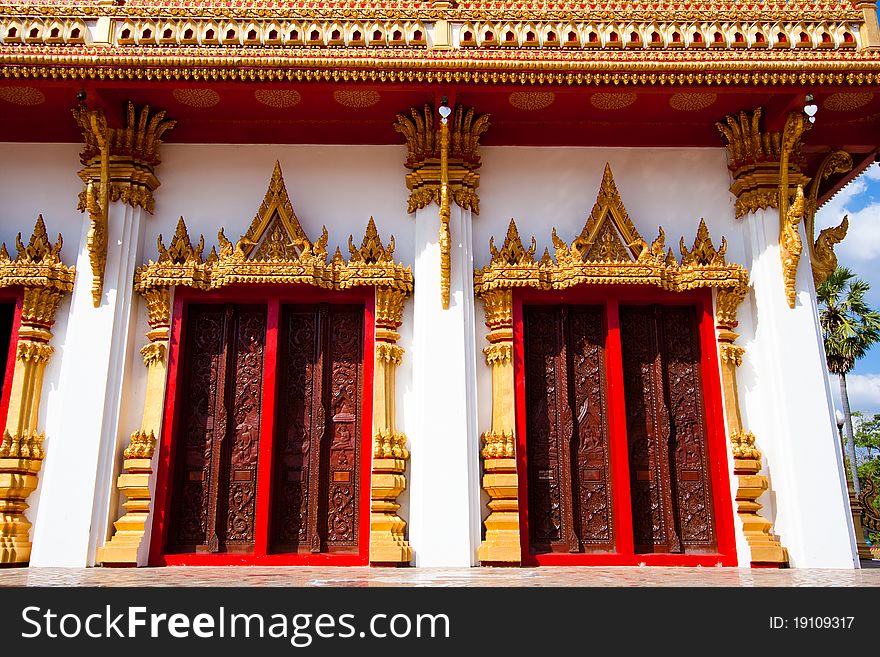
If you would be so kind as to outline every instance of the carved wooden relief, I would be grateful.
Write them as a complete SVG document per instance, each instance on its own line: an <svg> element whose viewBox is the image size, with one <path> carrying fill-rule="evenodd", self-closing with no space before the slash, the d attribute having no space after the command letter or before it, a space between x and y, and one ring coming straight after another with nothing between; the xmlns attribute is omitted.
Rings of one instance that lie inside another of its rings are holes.
<svg viewBox="0 0 880 657"><path fill-rule="evenodd" d="M321 381L314 381L316 359L318 351L318 331L317 316L313 309L287 307L283 313L281 331L279 406L275 440L275 468L271 531L271 545L274 552L296 551L299 544L306 544L308 535L309 479L309 458L312 442L312 425L314 390L317 383L319 401Z"/></svg>
<svg viewBox="0 0 880 657"><path fill-rule="evenodd" d="M669 307L664 309L663 326L665 365L671 422L674 474L679 530L684 547L701 547L715 549L715 535L708 461L706 425L702 392L699 340L694 307Z"/></svg>
<svg viewBox="0 0 880 657"><path fill-rule="evenodd" d="M539 307L525 308L528 489L530 544L534 552L551 551L576 552L613 550L614 543L608 446L607 407L604 366L604 330L602 309L598 307Z"/></svg>
<svg viewBox="0 0 880 657"><path fill-rule="evenodd" d="M358 551L358 504L360 485L360 454L363 341L363 306L330 306L323 304L319 306L288 306L283 310L281 341L282 348L278 419L276 426L276 458L270 543L273 552L295 552Z"/></svg>
<svg viewBox="0 0 880 657"><path fill-rule="evenodd" d="M700 380L699 347L695 313L693 307L621 306L620 319L633 517L635 552L682 552L692 548L715 548L715 537L709 488L705 424Z"/></svg>
<svg viewBox="0 0 880 657"><path fill-rule="evenodd" d="M172 512L169 548L171 552L192 552L249 551L253 548L257 465L266 320L265 306L198 305L189 307L184 349L185 375L177 434L176 476L172 498Z"/></svg>

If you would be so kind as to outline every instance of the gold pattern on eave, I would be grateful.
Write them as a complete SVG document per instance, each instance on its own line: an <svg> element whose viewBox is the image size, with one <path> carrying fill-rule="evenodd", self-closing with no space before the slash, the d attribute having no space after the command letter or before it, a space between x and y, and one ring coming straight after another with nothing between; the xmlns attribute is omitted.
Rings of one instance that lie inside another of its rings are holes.
<svg viewBox="0 0 880 657"><path fill-rule="evenodd" d="M727 289L741 300L748 290L748 273L742 265L725 262L726 240L722 239L721 246L716 248L709 234L705 221L701 220L693 246L688 250L682 237L680 247L682 256L679 262L665 244L665 233L661 227L657 238L649 245L636 230L621 201L610 166L606 164L602 182L596 203L580 235L569 245L553 231L554 256L546 248L541 259L535 260L535 240L526 250L513 218L500 250L490 241L491 263L474 272L475 293L480 296L495 290L528 287L545 290L563 290L580 284L628 284L651 285L670 291L683 291L701 288Z"/></svg>
<svg viewBox="0 0 880 657"><path fill-rule="evenodd" d="M326 289L341 290L367 286L392 288L409 294L413 288L413 276L410 268L393 261L393 237L388 246L382 244L374 221L370 219L360 248L354 248L353 236L350 240L350 256L347 262L338 248L331 258L327 252L328 234L325 226L317 241L310 241L293 211L282 175L280 163L276 162L270 184L260 209L247 231L234 243L226 237L222 228L218 234L218 249L213 247L207 257L203 256L205 245L202 235L194 247L182 216L167 248L160 234L158 241L159 259L138 268L135 274L135 287L142 295L152 289L185 286L203 290L213 290L234 284L306 284Z"/></svg>

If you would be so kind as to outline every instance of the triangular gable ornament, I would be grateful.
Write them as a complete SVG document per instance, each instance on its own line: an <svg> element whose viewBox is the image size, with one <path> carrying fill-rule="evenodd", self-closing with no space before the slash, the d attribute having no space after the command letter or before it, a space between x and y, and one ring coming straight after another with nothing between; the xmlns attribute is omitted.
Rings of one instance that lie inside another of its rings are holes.
<svg viewBox="0 0 880 657"><path fill-rule="evenodd" d="M296 216L289 198L279 161L276 161L270 182L262 203L252 223L240 240L237 247L246 259L259 261L282 260L294 260L311 247L311 243Z"/></svg>
<svg viewBox="0 0 880 657"><path fill-rule="evenodd" d="M619 195L610 166L606 163L602 180L597 199L582 231L572 244L572 252L583 261L606 262L633 261L638 259L646 244L631 221Z"/></svg>

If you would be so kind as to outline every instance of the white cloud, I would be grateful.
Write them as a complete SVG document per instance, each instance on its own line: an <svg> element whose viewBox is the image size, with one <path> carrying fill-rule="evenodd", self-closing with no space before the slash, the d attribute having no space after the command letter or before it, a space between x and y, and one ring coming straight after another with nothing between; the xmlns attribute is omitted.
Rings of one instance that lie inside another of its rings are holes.
<svg viewBox="0 0 880 657"><path fill-rule="evenodd" d="M864 176L871 180L880 180L880 164L875 162L868 167L863 173Z"/></svg>
<svg viewBox="0 0 880 657"><path fill-rule="evenodd" d="M843 215L848 213L847 206L858 196L867 190L867 183L864 177L860 177L840 191L817 212L816 217L816 224L817 230L823 228L834 225L838 225Z"/></svg>
<svg viewBox="0 0 880 657"><path fill-rule="evenodd" d="M850 405L852 411L861 411L869 415L880 413L880 374L870 373L872 374L850 374L846 376L848 394ZM838 377L831 375L830 380L835 407L841 409L839 385Z"/></svg>

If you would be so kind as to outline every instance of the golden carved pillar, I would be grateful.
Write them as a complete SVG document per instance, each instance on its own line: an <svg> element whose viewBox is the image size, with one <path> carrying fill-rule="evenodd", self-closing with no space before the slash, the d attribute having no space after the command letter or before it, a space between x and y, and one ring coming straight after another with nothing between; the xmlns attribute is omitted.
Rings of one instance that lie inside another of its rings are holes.
<svg viewBox="0 0 880 657"><path fill-rule="evenodd" d="M763 506L756 500L769 486L768 478L760 474L762 453L755 447L755 436L743 428L739 403L736 368L741 365L745 349L734 343L739 336L733 331L737 325L736 311L746 292L743 288L718 289L716 300L716 324L718 336L724 404L734 463L734 473L737 479L736 504L744 534L751 550L751 564L784 566L788 561L787 551L772 533L773 523L757 513Z"/></svg>
<svg viewBox="0 0 880 657"><path fill-rule="evenodd" d="M492 369L492 428L482 436L483 447L481 451L484 469L483 486L490 498L488 505L491 512L485 521L485 537L478 550L478 558L483 563L520 564L521 556L515 438L515 403L513 361L512 291L508 289L496 289L481 294L484 305L489 345L483 349L487 363Z"/></svg>
<svg viewBox="0 0 880 657"><path fill-rule="evenodd" d="M87 241L92 273L92 293L94 306L99 307L102 299L108 248L110 203L116 201L153 213L154 205L153 193L160 184L153 171L160 162L159 151L163 134L175 126L176 122L165 118L165 111L152 113L148 105L136 112L133 102L128 101L124 127L110 129L103 111L99 109L90 109L82 103L72 110L73 116L82 131L84 145L80 157L84 167L78 174L86 185L79 197L78 209L89 213L90 226Z"/></svg>
<svg viewBox="0 0 880 657"><path fill-rule="evenodd" d="M406 447L406 436L396 430L396 369L402 360L404 349L396 343L399 338L398 328L402 321L403 306L407 295L406 291L388 287L378 287L376 291L376 310L373 433L374 438L371 483L371 511L370 562L374 564L408 564L412 557L412 550L405 536L405 523L397 513L400 507L396 500L406 487L405 467L409 454Z"/></svg>
<svg viewBox="0 0 880 657"><path fill-rule="evenodd" d="M150 329L146 335L150 342L140 350L147 370L147 380L143 415L140 429L131 434L129 444L123 452L125 472L118 477L117 488L127 498L123 505L127 513L114 523L115 532L108 543L97 550L96 561L104 565L125 566L139 566L138 554L141 550L151 506L150 479L153 473L152 461L157 439L160 434L165 393L170 322L170 291L166 288L155 288L142 292L147 304ZM145 556L140 561L140 566L144 564Z"/></svg>
<svg viewBox="0 0 880 657"><path fill-rule="evenodd" d="M737 218L762 210L777 208L779 215L779 244L785 294L789 307L794 308L796 295L795 280L802 247L797 227L804 215L803 189L810 180L802 171L804 160L801 151L801 137L811 126L805 114L799 111L788 114L783 132L762 131L761 122L763 109L759 107L752 112L741 111L738 115L729 115L716 125L724 140L728 151L728 164L734 181L730 189L736 198L735 212ZM794 195L795 203L790 209L789 200Z"/></svg>
<svg viewBox="0 0 880 657"><path fill-rule="evenodd" d="M49 342L57 308L64 294L73 288L74 268L62 265L59 255L62 242L60 234L54 246L49 243L42 217L39 217L28 247L22 245L20 233L17 240L18 256L14 261L9 258L5 244L0 249L0 286L23 285L23 296L8 414L0 448L0 564L24 564L29 561L31 550L30 532L31 524L24 515L28 507L27 499L36 487L44 456L44 434L39 431L39 411L45 367L54 350Z"/></svg>

